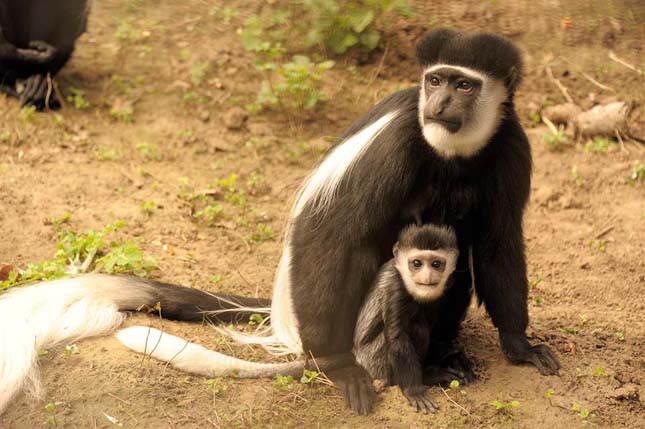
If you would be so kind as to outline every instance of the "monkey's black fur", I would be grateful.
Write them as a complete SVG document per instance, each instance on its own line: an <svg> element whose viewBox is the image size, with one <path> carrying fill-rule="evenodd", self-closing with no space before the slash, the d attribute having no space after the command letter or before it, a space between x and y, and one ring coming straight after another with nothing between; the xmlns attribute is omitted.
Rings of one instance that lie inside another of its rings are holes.
<svg viewBox="0 0 645 429"><path fill-rule="evenodd" d="M447 229L428 225L423 227L415 226L407 227L400 233L397 243L400 248L432 250L441 249L457 249L457 243L455 235Z"/></svg>
<svg viewBox="0 0 645 429"><path fill-rule="evenodd" d="M60 103L48 80L48 76L53 77L67 63L73 52L77 38L85 31L88 11L88 0L1 0L0 5L0 90L10 95L21 99L21 105L33 105L39 110L49 107L55 109L60 108ZM22 79L24 88L20 93L15 84Z"/></svg>

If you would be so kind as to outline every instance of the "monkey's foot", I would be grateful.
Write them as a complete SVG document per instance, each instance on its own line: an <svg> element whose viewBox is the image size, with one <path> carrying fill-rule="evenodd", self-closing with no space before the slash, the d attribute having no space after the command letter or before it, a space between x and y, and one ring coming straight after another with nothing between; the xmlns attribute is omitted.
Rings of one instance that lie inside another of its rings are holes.
<svg viewBox="0 0 645 429"><path fill-rule="evenodd" d="M435 413L439 408L438 404L433 401L428 397L429 387L424 385L419 386L413 386L401 389L403 394L406 398L411 406L415 409L416 412L421 412L425 414L429 413Z"/></svg>
<svg viewBox="0 0 645 429"><path fill-rule="evenodd" d="M448 385L455 379L462 385L468 384L475 380L476 376L473 370L473 363L468 359L464 353L458 350L453 350L452 352L443 357L441 361L437 364L432 364L425 367L423 377L424 384L429 385Z"/></svg>
<svg viewBox="0 0 645 429"><path fill-rule="evenodd" d="M330 371L326 371L326 375L334 382L341 391L346 404L353 411L361 415L367 415L373 408L376 398L376 394L372 383L372 379L365 369L357 364L352 365Z"/></svg>
<svg viewBox="0 0 645 429"><path fill-rule="evenodd" d="M36 110L41 111L47 108L53 110L57 110L61 108L61 104L54 88L52 79L45 75L38 74L31 76L24 80L18 81L16 87L17 87L16 94L20 99L21 107L35 106Z"/></svg>
<svg viewBox="0 0 645 429"><path fill-rule="evenodd" d="M557 375L561 366L559 360L546 344L541 344L532 346L528 341L524 335L513 335L500 332L500 337L502 348L508 359L515 364L524 363L530 363L537 367L542 375Z"/></svg>

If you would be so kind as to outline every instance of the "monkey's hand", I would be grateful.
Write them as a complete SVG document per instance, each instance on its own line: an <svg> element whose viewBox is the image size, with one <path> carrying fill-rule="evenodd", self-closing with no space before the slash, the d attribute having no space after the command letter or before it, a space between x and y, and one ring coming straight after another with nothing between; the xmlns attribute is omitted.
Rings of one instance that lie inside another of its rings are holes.
<svg viewBox="0 0 645 429"><path fill-rule="evenodd" d="M511 334L500 331L500 339L502 348L505 354L510 361L515 364L524 363L530 363L537 367L542 375L558 375L561 365L558 359L548 346L541 344L533 346L529 343L524 334Z"/></svg>
<svg viewBox="0 0 645 429"><path fill-rule="evenodd" d="M330 371L326 371L326 375L334 382L341 391L346 404L350 409L361 415L367 415L372 409L374 405L376 397L371 377L367 371L357 363Z"/></svg>
<svg viewBox="0 0 645 429"><path fill-rule="evenodd" d="M474 381L476 376L473 370L473 365L469 358L460 350L451 344L441 343L432 343L431 345L423 372L424 385L447 385L455 379L462 385L466 385Z"/></svg>
<svg viewBox="0 0 645 429"><path fill-rule="evenodd" d="M29 49L17 48L16 53L19 59L28 62L40 64L46 64L52 61L56 56L58 52L55 47L43 41L34 40L29 42Z"/></svg>
<svg viewBox="0 0 645 429"><path fill-rule="evenodd" d="M435 413L439 408L438 404L433 401L428 397L429 387L424 385L415 385L417 386L401 387L401 391L416 412L421 412L425 414L431 413Z"/></svg>

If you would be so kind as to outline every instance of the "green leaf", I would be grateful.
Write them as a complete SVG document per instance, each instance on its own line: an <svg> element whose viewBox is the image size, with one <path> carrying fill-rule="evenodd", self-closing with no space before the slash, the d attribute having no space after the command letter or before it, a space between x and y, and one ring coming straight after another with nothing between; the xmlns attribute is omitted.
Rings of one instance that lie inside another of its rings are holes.
<svg viewBox="0 0 645 429"><path fill-rule="evenodd" d="M360 35L360 41L363 46L366 50L371 51L377 47L380 41L381 35L377 30L370 30Z"/></svg>
<svg viewBox="0 0 645 429"><path fill-rule="evenodd" d="M358 37L352 33L347 33L343 38L336 43L331 46L333 51L338 54L344 53L350 48L356 45L359 41Z"/></svg>
<svg viewBox="0 0 645 429"><path fill-rule="evenodd" d="M350 15L350 25L353 30L357 33L362 33L372 22L374 18L374 14L372 10L368 9L360 10L361 9L353 11Z"/></svg>

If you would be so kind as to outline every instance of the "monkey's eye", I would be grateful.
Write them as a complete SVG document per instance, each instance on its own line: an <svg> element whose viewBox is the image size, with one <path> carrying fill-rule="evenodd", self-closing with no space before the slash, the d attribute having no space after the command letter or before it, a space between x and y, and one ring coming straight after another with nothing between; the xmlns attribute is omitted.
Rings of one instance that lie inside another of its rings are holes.
<svg viewBox="0 0 645 429"><path fill-rule="evenodd" d="M427 83L432 87L439 87L441 82L440 79L435 76L431 76L427 79Z"/></svg>
<svg viewBox="0 0 645 429"><path fill-rule="evenodd" d="M431 264L431 267L437 270L441 269L443 267L443 263L442 262L438 260L433 260Z"/></svg>
<svg viewBox="0 0 645 429"><path fill-rule="evenodd" d="M423 262L422 261L418 259L414 259L412 262L413 267L418 268L422 267L423 266Z"/></svg>
<svg viewBox="0 0 645 429"><path fill-rule="evenodd" d="M471 82L467 81L462 81L457 85L457 89L462 92L466 93L470 93L473 89L473 85Z"/></svg>

